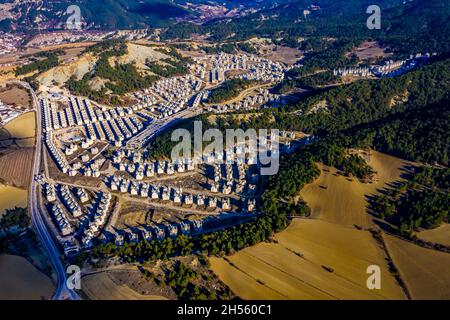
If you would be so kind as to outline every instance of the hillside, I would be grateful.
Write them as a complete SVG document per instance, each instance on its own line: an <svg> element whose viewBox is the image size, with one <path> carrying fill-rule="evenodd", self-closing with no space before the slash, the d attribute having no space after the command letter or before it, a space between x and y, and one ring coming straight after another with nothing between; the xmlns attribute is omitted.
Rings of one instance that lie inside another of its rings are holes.
<svg viewBox="0 0 450 320"><path fill-rule="evenodd" d="M188 71L188 65L192 59L183 56L172 46L163 44L157 45L145 41L131 42L120 39L113 39L97 43L86 48L68 61L63 61L59 59L57 65L49 68L37 69L33 66L28 68L34 72L19 76L28 82L36 89L47 90L53 86L64 87L74 94L86 96L95 101L102 103L117 104L123 98L125 94L149 87L158 79L185 75ZM49 53L58 57L63 56L66 52L62 49Z"/></svg>
<svg viewBox="0 0 450 320"><path fill-rule="evenodd" d="M291 1L289 0L261 0L243 1L227 0L221 1L199 0L188 1L183 0L79 0L75 2L67 0L30 1L8 0L0 0L0 4L8 4L5 13L5 19L0 21L0 30L7 31L14 30L34 32L38 30L59 30L65 28L65 23L68 17L66 10L70 5L79 5L81 12L83 29L98 29L105 30L158 28L166 27L180 21L192 21L201 22L222 17L232 17L247 14L247 10L251 12L266 7L270 7L276 4Z"/></svg>
<svg viewBox="0 0 450 320"><path fill-rule="evenodd" d="M82 0L74 3L80 7L83 25L86 28L104 29L108 30L123 29L133 29L151 27L158 27L167 26L173 19L183 17L190 13L188 11L168 0L148 0L144 1L132 0ZM2 0L1 3L14 3L9 12L14 19L9 19L7 23L3 22L2 27L8 29L16 29L24 31L29 30L37 30L37 27L44 29L62 29L69 15L65 13L67 8L75 2L67 0L58 1L54 0L46 1L29 1L25 2L12 0Z"/></svg>
<svg viewBox="0 0 450 320"><path fill-rule="evenodd" d="M246 39L254 37L267 37L282 43L297 47L304 38L318 38L325 37L330 38L365 39L370 38L382 41L386 45L390 46L397 52L403 54L410 54L420 51L429 51L446 52L450 51L449 41L450 15L450 3L439 0L431 0L427 1L415 0L406 2L399 0L385 0L376 2L382 11L382 30L369 30L366 25L367 15L366 10L373 2L365 0L340 0L336 1L320 0L314 2L315 7L311 6L311 1L303 0L293 0L288 3L261 10L248 16L236 18L232 21L220 20L198 26L191 24L180 24L172 27L162 36L166 38L188 37L194 33L208 34L210 39L215 41ZM305 9L308 13L305 17ZM257 28L252 27L256 24Z"/></svg>
<svg viewBox="0 0 450 320"><path fill-rule="evenodd" d="M211 266L215 273L239 296L244 299L316 299L320 300L329 299L405 299L405 296L393 276L389 273L384 254L368 231L363 231L350 227L344 227L317 220L307 220L297 219L283 232L274 236L276 243L263 243L243 250L236 254L226 258L211 258ZM366 282L367 277L366 269L371 264L381 265L383 290L367 291Z"/></svg>
<svg viewBox="0 0 450 320"><path fill-rule="evenodd" d="M350 226L355 225L363 227L368 227L373 226L370 216L367 213L368 202L367 201L368 197L376 193L387 184L398 180L405 167L412 164L406 161L383 154L372 150L369 163L377 173L377 177L376 182L369 184L363 183L355 179L350 179L344 176L336 174L337 170L331 167L321 166L322 172L319 178L313 183L306 186L301 192L301 196L312 210L312 217L338 224Z"/></svg>
<svg viewBox="0 0 450 320"><path fill-rule="evenodd" d="M41 85L50 86L55 83L62 85L66 83L73 76L76 80L80 80L87 75L94 73L100 56L100 54L96 52L92 52L88 51L82 54L73 61L66 64L62 64L38 75L37 79ZM116 62L122 65L129 64L135 64L138 70L142 72L148 69L148 68L145 64L147 60L154 61L158 61L169 58L169 56L160 52L149 46L131 43L126 43L126 51L123 55L112 56L109 60L109 65L114 65Z"/></svg>
<svg viewBox="0 0 450 320"><path fill-rule="evenodd" d="M377 172L377 181L372 184L364 184L337 174L334 168L322 166L320 178L302 188L301 195L311 209L311 219L294 219L287 229L274 235L271 241L253 246L223 258L211 258L212 269L239 297L246 299L403 299L410 297L417 299L448 299L449 278L442 274L450 258L449 254L422 247L394 236L373 232L377 228L368 212L368 199L381 192L386 187L403 180L401 177L412 163L377 152L372 152L369 163ZM374 292L366 289L366 267L374 263L381 267L383 277L381 290ZM429 240L443 238L446 226L442 225L444 229L434 236L427 236Z"/></svg>

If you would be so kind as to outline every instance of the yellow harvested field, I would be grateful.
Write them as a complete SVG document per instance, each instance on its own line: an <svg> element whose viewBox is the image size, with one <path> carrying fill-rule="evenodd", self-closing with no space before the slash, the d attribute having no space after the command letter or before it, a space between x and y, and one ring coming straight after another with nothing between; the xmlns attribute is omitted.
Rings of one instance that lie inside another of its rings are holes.
<svg viewBox="0 0 450 320"><path fill-rule="evenodd" d="M355 225L366 227L374 226L367 212L367 196L376 194L378 189L385 187L387 183L399 180L403 168L411 163L372 150L369 163L377 172L377 179L373 184L367 184L336 174L337 169L321 166L322 173L314 183L308 185L301 191L301 195L311 208L313 219L297 219L284 231L275 236L277 243L264 243L246 249L226 259L212 258L211 262L212 268L227 285L239 296L245 299L406 299L405 293L389 270L386 253L369 231L356 229ZM371 264L380 266L382 278L380 290L369 290L366 285L368 276L367 269Z"/></svg>
<svg viewBox="0 0 450 320"><path fill-rule="evenodd" d="M212 269L230 288L235 294L245 299L404 299L405 295L389 271L384 253L372 237L369 232L332 224L324 221L316 220L297 219L292 222L288 229L275 236L278 243L264 243L245 249L234 255L225 259L219 258L211 258ZM367 275L366 270L369 265L379 265L382 273L382 290L370 290L366 288Z"/></svg>
<svg viewBox="0 0 450 320"><path fill-rule="evenodd" d="M10 122L7 123L3 128L8 131L10 137L8 138L16 139L16 144L20 147L30 147L34 145L34 140L36 128L35 123L35 116L34 112L28 112L23 114Z"/></svg>
<svg viewBox="0 0 450 320"><path fill-rule="evenodd" d="M153 295L142 295L125 285L118 285L110 278L106 272L101 272L96 274L88 275L83 277L81 282L83 291L90 299L95 300L167 300L165 297Z"/></svg>
<svg viewBox="0 0 450 320"><path fill-rule="evenodd" d="M210 258L211 268L214 272L235 294L244 299L268 299L281 300L286 299L286 296L280 293L260 282L251 275L246 272L246 270L238 269L222 258Z"/></svg>
<svg viewBox="0 0 450 320"><path fill-rule="evenodd" d="M417 233L418 238L419 238L426 241L444 245L450 246L450 224L444 224L439 227L434 229L421 231L422 232Z"/></svg>
<svg viewBox="0 0 450 320"><path fill-rule="evenodd" d="M6 209L17 207L27 207L27 191L22 189L15 188L15 187L0 185L0 217Z"/></svg>
<svg viewBox="0 0 450 320"><path fill-rule="evenodd" d="M27 112L8 123L3 127L9 132L12 137L17 138L29 138L35 136L35 116L34 112Z"/></svg>
<svg viewBox="0 0 450 320"><path fill-rule="evenodd" d="M33 160L34 152L34 148L24 148L9 153L5 155L0 157L0 179L4 181L9 185L11 185L22 188L27 188L30 182L31 176L31 168Z"/></svg>
<svg viewBox="0 0 450 320"><path fill-rule="evenodd" d="M237 295L245 299L406 299L406 294L389 270L389 257L397 269L412 299L450 299L450 254L424 248L392 236L383 234L386 249L367 231L354 225L370 227L374 224L367 212L367 197L376 194L388 183L400 180L403 170L412 163L373 151L369 163L377 172L377 180L372 184L367 184L335 174L335 169L321 166L322 172L320 177L302 190L301 195L311 208L313 219L297 219L284 231L274 236L275 243L263 243L241 251L225 259L217 258L211 259L212 269L231 289ZM418 234L419 238L436 243L449 244L450 225L444 225L437 229L424 231ZM369 290L366 286L368 275L366 271L369 265L378 265L381 270L381 290Z"/></svg>
<svg viewBox="0 0 450 320"><path fill-rule="evenodd" d="M366 184L354 179L336 174L337 169L321 165L320 168L322 172L319 178L314 182L306 186L301 192L301 196L307 203L312 210L312 217L343 225L348 225L371 226L371 221L370 217L366 212L368 203L366 197L377 193L377 189L384 187L386 183L392 182L399 179L402 171L401 168L411 163L385 154L374 151L372 151L369 163L377 173L377 181L370 184Z"/></svg>
<svg viewBox="0 0 450 320"><path fill-rule="evenodd" d="M17 256L2 254L0 257L0 300L35 300L50 299L54 290L54 286L49 278L38 270L29 262L25 258Z"/></svg>
<svg viewBox="0 0 450 320"><path fill-rule="evenodd" d="M387 248L410 292L413 299L450 299L450 254L430 249L424 248L392 236L388 235L385 238Z"/></svg>

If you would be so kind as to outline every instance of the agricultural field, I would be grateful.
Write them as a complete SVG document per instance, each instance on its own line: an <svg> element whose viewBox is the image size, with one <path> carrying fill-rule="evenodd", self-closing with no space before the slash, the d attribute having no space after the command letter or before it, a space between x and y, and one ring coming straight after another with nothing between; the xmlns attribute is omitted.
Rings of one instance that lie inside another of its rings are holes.
<svg viewBox="0 0 450 320"><path fill-rule="evenodd" d="M19 147L30 147L34 146L35 141L34 140L36 128L35 123L35 116L34 112L28 112L24 114L9 122L2 128L4 129L3 134L0 134L0 147L10 146L14 143Z"/></svg>
<svg viewBox="0 0 450 320"><path fill-rule="evenodd" d="M61 58L65 63L40 74L37 78L40 84L47 87L51 87L56 83L61 85L67 82L72 75L79 81L85 75L93 70L98 60L98 56L91 53L83 53L79 56L72 48L72 52L66 51L66 54ZM134 43L128 43L128 53L120 57L114 57L109 60L112 66L116 61L122 64L127 63L135 63L138 70L147 72L148 67L145 64L147 60L152 61L158 61L169 57L169 56L157 51L153 48L146 45L142 45Z"/></svg>
<svg viewBox="0 0 450 320"><path fill-rule="evenodd" d="M2 254L0 257L0 281L1 285L0 296L0 300L46 300L50 299L54 290L54 286L49 278L35 268L32 264L22 257L11 255Z"/></svg>
<svg viewBox="0 0 450 320"><path fill-rule="evenodd" d="M294 220L288 228L274 237L274 243L264 243L244 250L230 257L223 259L215 258L211 259L212 269L237 295L245 299L403 299L407 297L403 290L389 270L387 261L388 257L381 244L377 242L370 232L364 229L374 226L371 217L367 212L367 197L376 193L388 183L399 180L402 173L409 162L377 152L371 151L368 161L378 174L373 184L366 184L354 179L337 174L337 169L320 165L322 173L316 181L306 186L301 192L302 197L312 209L312 219ZM366 270L369 265L379 265L382 273L382 289L373 291L367 289L366 285L367 275Z"/></svg>
<svg viewBox="0 0 450 320"><path fill-rule="evenodd" d="M405 282L413 299L450 299L450 274L449 270L450 264L450 254L434 250L421 247L414 244L392 236L388 235L385 238L385 242L390 255L399 271L400 275Z"/></svg>
<svg viewBox="0 0 450 320"><path fill-rule="evenodd" d="M450 224L443 224L437 228L428 230L424 230L417 233L418 238L419 238L425 241L431 242L448 246L450 246Z"/></svg>
<svg viewBox="0 0 450 320"><path fill-rule="evenodd" d="M155 295L146 295L138 293L125 284L117 284L112 278L109 272L102 272L82 277L82 290L91 300L167 300L164 297Z"/></svg>
<svg viewBox="0 0 450 320"><path fill-rule="evenodd" d="M26 190L21 189L10 186L0 185L0 217L6 209L10 209L16 207L27 207L27 201L28 195Z"/></svg>
<svg viewBox="0 0 450 320"><path fill-rule="evenodd" d="M343 225L355 225L367 227L372 225L370 216L366 213L368 204L367 197L376 194L378 189L383 188L386 184L400 179L403 170L410 163L401 159L384 154L375 151L371 151L369 164L377 173L377 178L375 182L370 184L363 183L355 179L347 177L337 174L337 169L321 165L320 168L322 172L319 178L313 183L306 186L301 192L301 197L305 200L312 210L312 217Z"/></svg>
<svg viewBox="0 0 450 320"><path fill-rule="evenodd" d="M264 243L245 249L230 257L224 258L211 258L212 269L230 288L237 295L244 299L404 299L405 295L393 276L389 272L385 254L368 231L364 231L353 228L341 226L318 220L297 219L283 232L275 236L275 243ZM366 288L367 272L368 265L380 265L382 277L382 289L372 291Z"/></svg>
<svg viewBox="0 0 450 320"><path fill-rule="evenodd" d="M7 154L0 157L0 179L10 185L21 188L27 188L30 182L31 176L31 169L33 160L34 152L34 148L23 148L11 152Z"/></svg>

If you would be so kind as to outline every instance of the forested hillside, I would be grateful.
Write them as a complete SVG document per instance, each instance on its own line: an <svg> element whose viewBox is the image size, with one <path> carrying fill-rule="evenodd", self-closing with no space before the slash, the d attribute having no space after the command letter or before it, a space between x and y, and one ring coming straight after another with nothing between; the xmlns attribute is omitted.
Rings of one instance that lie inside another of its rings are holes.
<svg viewBox="0 0 450 320"><path fill-rule="evenodd" d="M450 95L448 88L450 84L450 59L437 62L399 77L376 80L369 80L359 81L348 85L337 87L316 95L294 106L291 106L285 111L289 112L279 114L280 120L287 126L316 133L325 132L330 132L347 129L365 123L371 122L405 110L419 109L449 99ZM300 109L304 115L299 117L297 113L288 113Z"/></svg>
<svg viewBox="0 0 450 320"><path fill-rule="evenodd" d="M149 27L158 27L167 26L172 23L174 18L182 17L190 13L189 12L171 1L165 0L148 0L144 1L130 0L84 0L74 1L64 0L58 1L50 0L48 1L25 1L17 2L11 12L15 15L15 19L4 19L2 25L3 29L6 30L13 28L33 33L38 31L37 24L51 28L59 29L64 27L64 24L67 18L66 9L71 5L78 5L81 10L82 21L86 27L111 30L122 29L137 29ZM0 1L0 3L10 3L15 1L9 0Z"/></svg>
<svg viewBox="0 0 450 320"><path fill-rule="evenodd" d="M360 127L353 128L346 133L349 138L353 140L355 145L363 147L369 146L377 150L385 152L405 159L429 163L439 163L448 166L450 153L450 101L443 101L419 110L411 110Z"/></svg>
<svg viewBox="0 0 450 320"><path fill-rule="evenodd" d="M410 234L419 228L431 229L437 227L444 222L448 222L450 203L450 169L435 169L428 167L418 169L410 180L386 191L385 194L375 197L371 204L371 208L376 215L384 219L397 226L400 232L406 234Z"/></svg>
<svg viewBox="0 0 450 320"><path fill-rule="evenodd" d="M435 51L441 53L450 51L450 5L449 1L433 0L415 0L406 2L398 0L393 1L385 0L376 3L382 9L382 30L369 30L365 24L369 15L365 12L368 6L374 4L373 1L359 0L320 0L313 2L318 7L311 9L311 2L304 0L295 0L287 4L282 4L274 8L263 10L251 15L229 21L215 21L202 26L184 23L173 26L163 34L163 38L185 38L195 33L209 34L211 40L220 41L226 40L247 39L255 36L262 37L268 37L278 42L295 47L299 47L299 39L308 38L334 37L341 39L365 39L370 38L382 41L386 45L390 45L395 52L405 55L420 52ZM303 13L304 9L309 9L310 13L306 18Z"/></svg>

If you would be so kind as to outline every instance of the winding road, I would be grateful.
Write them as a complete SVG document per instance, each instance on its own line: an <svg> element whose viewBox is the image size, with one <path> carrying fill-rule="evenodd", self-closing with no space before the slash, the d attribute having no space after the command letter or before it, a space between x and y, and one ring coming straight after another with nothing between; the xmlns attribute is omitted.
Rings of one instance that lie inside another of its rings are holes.
<svg viewBox="0 0 450 320"><path fill-rule="evenodd" d="M46 251L56 273L57 281L56 290L52 298L54 300L80 300L80 298L74 290L68 288L67 283L67 275L63 263L61 259L61 255L50 231L48 230L42 210L42 200L39 194L37 177L40 172L41 160L43 151L42 146L42 122L40 105L37 97L33 89L26 83L20 82L20 84L31 92L34 102L36 110L36 141L35 152L32 169L32 175L31 184L29 188L28 205L31 216L32 224Z"/></svg>

